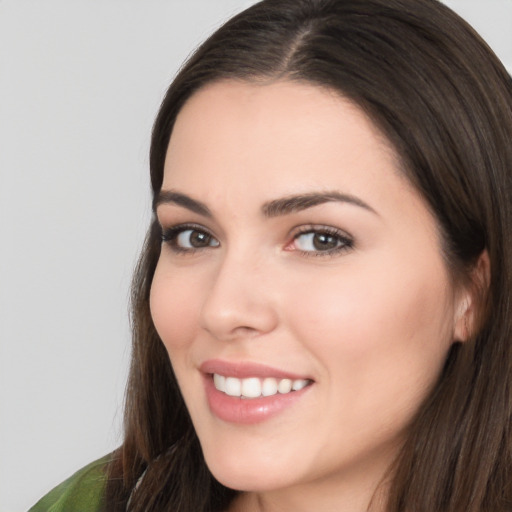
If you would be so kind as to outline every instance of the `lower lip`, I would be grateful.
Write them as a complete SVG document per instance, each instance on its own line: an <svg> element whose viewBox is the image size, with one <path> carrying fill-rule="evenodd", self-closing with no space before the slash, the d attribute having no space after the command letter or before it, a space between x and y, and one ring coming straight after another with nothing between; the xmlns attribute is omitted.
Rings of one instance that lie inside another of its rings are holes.
<svg viewBox="0 0 512 512"><path fill-rule="evenodd" d="M207 374L204 379L207 399L211 412L221 420L232 423L245 424L255 424L265 421L291 407L307 393L311 386L311 384L298 391L294 391L284 394L276 394L272 396L246 399L230 396L216 389L213 382L213 378L211 374Z"/></svg>

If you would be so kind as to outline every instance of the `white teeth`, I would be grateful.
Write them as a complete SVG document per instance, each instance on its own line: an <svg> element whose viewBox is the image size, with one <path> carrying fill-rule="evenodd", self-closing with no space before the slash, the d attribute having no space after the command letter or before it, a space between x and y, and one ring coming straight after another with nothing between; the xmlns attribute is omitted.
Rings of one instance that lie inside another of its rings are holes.
<svg viewBox="0 0 512 512"><path fill-rule="evenodd" d="M242 383L240 379L232 377L226 377L225 380L225 393L230 396L241 396L241 393Z"/></svg>
<svg viewBox="0 0 512 512"><path fill-rule="evenodd" d="M279 393L284 394L288 393L291 391L292 387L292 381L289 379L282 379L279 383L278 385L278 389Z"/></svg>
<svg viewBox="0 0 512 512"><path fill-rule="evenodd" d="M267 396L271 396L276 394L278 389L277 379L273 378L266 378L263 380L262 389L262 395L266 397Z"/></svg>
<svg viewBox="0 0 512 512"><path fill-rule="evenodd" d="M255 398L261 396L261 390L262 386L259 378L248 378L242 380L241 391L243 396L249 398Z"/></svg>
<svg viewBox="0 0 512 512"><path fill-rule="evenodd" d="M293 380L292 388L294 391L298 391L304 388L308 383L308 381L304 379L299 379L294 381Z"/></svg>
<svg viewBox="0 0 512 512"><path fill-rule="evenodd" d="M240 379L233 377L228 377L218 374L213 374L213 381L216 389L229 395L234 397L253 398L272 396L278 393L282 394L286 394L292 391L299 391L308 385L311 381L304 379L297 379L292 381L291 379L282 379L278 380L274 378L266 378L262 380L260 378L254 377L244 379Z"/></svg>
<svg viewBox="0 0 512 512"><path fill-rule="evenodd" d="M214 377L214 384L216 389L220 391L225 392L225 382L226 378L223 376L218 374L214 374L213 379Z"/></svg>

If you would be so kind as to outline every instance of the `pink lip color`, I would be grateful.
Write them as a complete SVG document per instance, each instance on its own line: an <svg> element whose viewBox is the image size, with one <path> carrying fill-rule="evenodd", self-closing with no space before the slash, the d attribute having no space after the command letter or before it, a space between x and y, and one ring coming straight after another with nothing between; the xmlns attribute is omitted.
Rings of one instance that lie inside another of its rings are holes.
<svg viewBox="0 0 512 512"><path fill-rule="evenodd" d="M238 363L234 364L218 360L211 360L202 364L200 368L203 373L207 400L211 412L221 420L232 423L245 424L254 424L265 421L292 406L311 388L311 384L300 390L284 394L278 393L272 396L249 399L229 396L215 388L212 375L213 373L240 378L257 377L261 378L272 377L279 379L288 378L293 380L308 378L257 364L247 363Z"/></svg>
<svg viewBox="0 0 512 512"><path fill-rule="evenodd" d="M307 379L312 380L309 376L300 375L288 372L257 363L241 362L230 362L216 359L214 360L208 360L201 364L200 368L201 372L208 374L216 373L221 375L241 378L258 377L260 378L273 377L277 379L289 379L293 380L302 379Z"/></svg>

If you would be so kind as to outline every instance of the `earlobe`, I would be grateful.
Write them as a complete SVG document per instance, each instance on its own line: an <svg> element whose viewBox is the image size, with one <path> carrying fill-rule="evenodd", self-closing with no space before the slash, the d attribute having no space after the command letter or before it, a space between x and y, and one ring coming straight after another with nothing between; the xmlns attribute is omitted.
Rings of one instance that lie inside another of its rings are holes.
<svg viewBox="0 0 512 512"><path fill-rule="evenodd" d="M463 342L467 341L470 336L470 319L472 308L471 297L469 291L465 291L464 297L460 301L459 306L456 311L454 331L454 341Z"/></svg>
<svg viewBox="0 0 512 512"><path fill-rule="evenodd" d="M489 289L491 273L489 256L486 249L480 255L476 264L470 275L470 284L466 287L459 301L458 307L455 314L454 337L454 341L464 342L471 338L478 328L481 321L485 306L487 294Z"/></svg>

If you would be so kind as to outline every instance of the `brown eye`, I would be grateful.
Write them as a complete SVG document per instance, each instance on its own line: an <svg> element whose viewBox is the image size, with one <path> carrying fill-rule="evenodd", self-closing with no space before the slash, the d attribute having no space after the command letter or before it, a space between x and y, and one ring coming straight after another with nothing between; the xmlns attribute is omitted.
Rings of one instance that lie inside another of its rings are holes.
<svg viewBox="0 0 512 512"><path fill-rule="evenodd" d="M175 245L180 248L187 249L194 249L208 247L216 247L220 243L209 234L205 232L194 229L185 229L177 234L175 238Z"/></svg>
<svg viewBox="0 0 512 512"><path fill-rule="evenodd" d="M299 234L295 238L294 244L297 249L306 253L328 253L352 247L353 243L349 238L339 233L333 233L326 231L319 230L315 231L310 231Z"/></svg>
<svg viewBox="0 0 512 512"><path fill-rule="evenodd" d="M211 247L218 247L221 243L207 231L194 226L186 225L179 225L171 228L163 229L162 232L162 242L167 244L175 252L179 252L186 253Z"/></svg>
<svg viewBox="0 0 512 512"><path fill-rule="evenodd" d="M328 234L322 233L315 233L313 236L312 241L314 248L318 250L328 250L336 248L338 246L339 240L334 236Z"/></svg>

